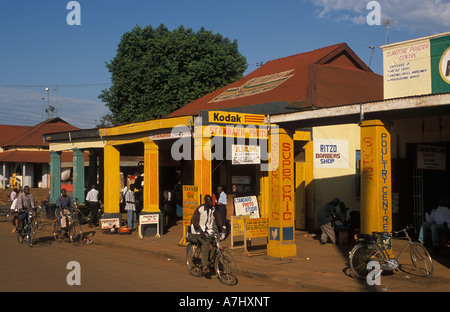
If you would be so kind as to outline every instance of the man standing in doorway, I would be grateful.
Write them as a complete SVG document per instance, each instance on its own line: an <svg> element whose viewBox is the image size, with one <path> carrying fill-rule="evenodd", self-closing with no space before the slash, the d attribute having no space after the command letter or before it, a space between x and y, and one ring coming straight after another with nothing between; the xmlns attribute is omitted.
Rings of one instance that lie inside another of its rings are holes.
<svg viewBox="0 0 450 312"><path fill-rule="evenodd" d="M221 218L222 225L225 226L225 230L226 230L227 224L227 218L226 220L227 214L227 207L226 209L227 201L227 196L225 192L224 193L223 188L222 186L218 186L216 190L217 190L217 194L219 195L218 199L216 199L216 209L219 213Z"/></svg>
<svg viewBox="0 0 450 312"><path fill-rule="evenodd" d="M136 202L134 190L136 185L132 184L131 184L129 188L125 194L125 210L127 210L128 228L132 229L134 231L136 228Z"/></svg>
<svg viewBox="0 0 450 312"><path fill-rule="evenodd" d="M98 217L98 211L100 208L99 196L99 192L96 185L92 185L92 186L91 190L87 193L86 198L86 200L90 209L90 214L91 216L89 222L89 227L97 226L98 224L97 215Z"/></svg>
<svg viewBox="0 0 450 312"><path fill-rule="evenodd" d="M322 231L320 242L321 246L327 243L327 239L330 239L331 243L336 244L335 233L331 222L334 215L336 215L336 207L339 205L340 201L338 198L334 198L332 201L325 204L321 207L318 213L317 218L319 224Z"/></svg>

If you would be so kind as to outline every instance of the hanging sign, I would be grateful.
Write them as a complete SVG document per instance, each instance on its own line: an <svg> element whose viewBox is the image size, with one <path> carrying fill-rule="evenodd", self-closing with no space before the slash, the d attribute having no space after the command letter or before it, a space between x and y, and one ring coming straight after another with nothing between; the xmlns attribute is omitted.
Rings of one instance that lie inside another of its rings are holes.
<svg viewBox="0 0 450 312"><path fill-rule="evenodd" d="M417 145L417 169L436 170L446 170L446 148L443 146L421 145Z"/></svg>
<svg viewBox="0 0 450 312"><path fill-rule="evenodd" d="M235 165L258 164L262 163L261 162L260 155L260 146L240 145L232 145L232 164Z"/></svg>

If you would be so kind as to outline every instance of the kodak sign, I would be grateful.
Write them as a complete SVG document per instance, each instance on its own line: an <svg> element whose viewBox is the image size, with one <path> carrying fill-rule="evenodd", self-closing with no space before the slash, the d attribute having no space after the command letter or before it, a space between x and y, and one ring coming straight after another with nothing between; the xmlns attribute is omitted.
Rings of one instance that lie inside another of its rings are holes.
<svg viewBox="0 0 450 312"><path fill-rule="evenodd" d="M208 123L213 123L237 124L250 125L250 124L257 125L264 125L264 115L249 114L243 113L230 112L220 111L208 111Z"/></svg>

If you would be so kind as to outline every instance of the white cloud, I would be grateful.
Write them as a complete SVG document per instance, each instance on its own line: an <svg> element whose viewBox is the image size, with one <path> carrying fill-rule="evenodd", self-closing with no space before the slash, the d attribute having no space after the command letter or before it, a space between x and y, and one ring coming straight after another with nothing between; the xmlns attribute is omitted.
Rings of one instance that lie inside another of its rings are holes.
<svg viewBox="0 0 450 312"><path fill-rule="evenodd" d="M381 8L381 18L382 22L389 18L393 27L403 30L420 33L438 33L445 32L450 30L450 0L433 0L429 1L417 0L378 0ZM371 12L366 7L370 1L352 0L306 0L318 7L317 14L318 18L328 18L337 21L347 21L356 24L361 24L361 21Z"/></svg>

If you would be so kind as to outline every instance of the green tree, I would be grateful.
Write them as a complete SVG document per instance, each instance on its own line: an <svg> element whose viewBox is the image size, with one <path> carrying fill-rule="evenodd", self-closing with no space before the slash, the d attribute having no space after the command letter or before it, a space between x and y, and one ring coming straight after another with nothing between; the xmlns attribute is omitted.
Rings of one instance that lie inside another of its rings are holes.
<svg viewBox="0 0 450 312"><path fill-rule="evenodd" d="M231 41L219 34L215 34L202 28L198 32L182 27L170 31L162 23L158 28L154 29L151 25L144 28L138 26L123 35L119 44L116 56L106 65L112 76L112 86L108 89L103 90L99 97L104 102L111 112L111 118L120 124L154 119L163 117L183 106L202 96L242 78L243 74L247 67L246 58L239 53L237 41Z"/></svg>

